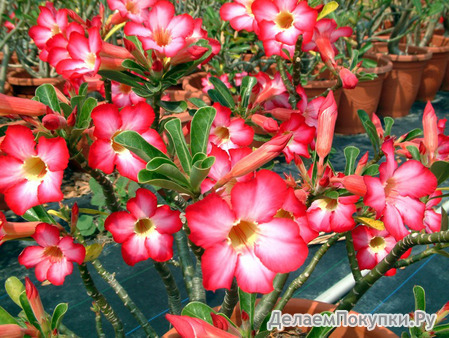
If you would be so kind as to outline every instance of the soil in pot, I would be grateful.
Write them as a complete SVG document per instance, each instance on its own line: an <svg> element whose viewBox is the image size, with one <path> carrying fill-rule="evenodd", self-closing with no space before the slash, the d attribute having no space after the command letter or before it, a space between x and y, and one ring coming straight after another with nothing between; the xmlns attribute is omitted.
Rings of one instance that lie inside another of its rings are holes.
<svg viewBox="0 0 449 338"><path fill-rule="evenodd" d="M370 331L365 327L337 327L330 336L330 338L397 338L399 337L385 327L376 327L374 330ZM335 309L335 305L315 301L306 299L291 299L284 308L283 313L287 313L292 315L297 314L314 314L326 311L332 311ZM237 306L230 319L239 326L241 325L240 318L240 308ZM181 337L175 329L171 329L162 338L179 338ZM299 327L302 332L307 332L310 328Z"/></svg>
<svg viewBox="0 0 449 338"><path fill-rule="evenodd" d="M61 90L63 90L64 85L65 81L62 77L52 78L32 78L24 69L20 69L12 72L8 74L7 79L12 88L13 95L17 97L27 98L31 98L35 96L35 92L36 88L43 84L49 83Z"/></svg>
<svg viewBox="0 0 449 338"><path fill-rule="evenodd" d="M335 129L337 133L348 134L357 134L366 132L358 116L357 111L361 109L367 112L370 116L377 110L384 80L387 74L393 67L392 62L385 56L372 54L368 54L363 57L377 62L377 67L362 69L364 72L377 74L377 78L367 81L360 81L354 89L343 89L338 110L338 115Z"/></svg>
<svg viewBox="0 0 449 338"><path fill-rule="evenodd" d="M386 43L376 43L373 47L374 51L382 54L386 54L393 64L393 69L385 76L378 109L378 113L384 116L400 117L408 115L411 107L416 98L419 88L424 68L428 60L432 57L432 53L423 48L403 45L405 44L400 44L399 48L407 54L405 55L397 55L387 54L388 50Z"/></svg>
<svg viewBox="0 0 449 338"><path fill-rule="evenodd" d="M427 63L424 69L420 87L418 92L417 99L421 101L432 101L443 82L445 75L447 76L447 67L449 60L449 38L438 35L434 35L432 39L429 47L425 47L428 51L432 52L432 58Z"/></svg>
<svg viewBox="0 0 449 338"><path fill-rule="evenodd" d="M194 108L195 106L187 100L190 98L198 98L202 100L210 106L211 102L207 94L202 91L202 86L201 79L206 77L207 72L198 72L189 75L184 78L182 82L182 90L172 92L172 93L169 92L170 98L172 94L175 100L185 100L190 108Z"/></svg>

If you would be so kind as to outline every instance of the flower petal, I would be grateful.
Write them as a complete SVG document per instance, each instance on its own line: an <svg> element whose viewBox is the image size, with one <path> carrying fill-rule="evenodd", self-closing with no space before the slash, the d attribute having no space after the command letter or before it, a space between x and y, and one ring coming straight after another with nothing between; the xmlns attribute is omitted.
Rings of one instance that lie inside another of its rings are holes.
<svg viewBox="0 0 449 338"><path fill-rule="evenodd" d="M159 233L157 230L153 230L147 238L146 245L149 253L149 257L158 262L163 262L167 261L173 257L173 235L163 234Z"/></svg>
<svg viewBox="0 0 449 338"><path fill-rule="evenodd" d="M133 266L137 263L141 261L147 260L150 256L147 245L146 244L147 238L143 236L135 235L131 235L122 245L122 255L125 262L129 265Z"/></svg>
<svg viewBox="0 0 449 338"><path fill-rule="evenodd" d="M128 213L124 211L119 211L113 213L106 218L105 223L105 229L110 232L113 236L114 241L118 243L124 243L129 237L134 236L134 227L137 219Z"/></svg>
<svg viewBox="0 0 449 338"><path fill-rule="evenodd" d="M70 236L65 236L67 237L62 238L58 245L58 246L61 250L68 261L73 261L79 264L83 263L85 257L86 251L83 245L76 243L73 242L74 239Z"/></svg>
<svg viewBox="0 0 449 338"><path fill-rule="evenodd" d="M27 269L35 266L42 261L43 257L44 248L37 246L29 246L24 249L21 253L18 258L18 260L20 264L25 266Z"/></svg>
<svg viewBox="0 0 449 338"><path fill-rule="evenodd" d="M5 136L1 145L1 150L7 154L19 160L24 161L28 158L36 155L35 146L36 146L35 139L34 135L30 129L24 126L18 125L14 125L9 127L6 131Z"/></svg>
<svg viewBox="0 0 449 338"><path fill-rule="evenodd" d="M141 188L136 191L136 196L128 201L127 206L128 211L137 219L149 218L153 216L156 210L157 206L157 198L151 191Z"/></svg>
<svg viewBox="0 0 449 338"><path fill-rule="evenodd" d="M66 276L71 274L73 270L73 263L70 262L65 259L60 260L62 261L52 263L48 270L47 274L47 278L49 282L50 282L54 285L63 285Z"/></svg>
<svg viewBox="0 0 449 338"><path fill-rule="evenodd" d="M203 275L203 282L205 289L213 291L222 288L230 289L235 272L238 257L236 253L226 241L221 241L223 242L217 243L213 246L206 249L201 259ZM226 261L226 265L222 263Z"/></svg>
<svg viewBox="0 0 449 338"><path fill-rule="evenodd" d="M180 217L180 211L171 210L168 205L164 205L158 208L154 214L151 218L151 220L154 224L158 232L168 234L172 234L179 231L182 227L182 223Z"/></svg>

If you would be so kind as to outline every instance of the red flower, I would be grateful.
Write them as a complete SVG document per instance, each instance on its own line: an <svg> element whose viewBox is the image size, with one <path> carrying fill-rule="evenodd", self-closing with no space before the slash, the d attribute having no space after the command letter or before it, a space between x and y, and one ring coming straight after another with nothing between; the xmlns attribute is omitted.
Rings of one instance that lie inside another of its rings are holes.
<svg viewBox="0 0 449 338"><path fill-rule="evenodd" d="M156 261L161 262L166 261L172 258L173 254L172 243L173 245L173 234L181 229L182 225L179 211L173 211L166 205L157 208L157 198L153 193L145 189L141 188L136 191L136 197L130 199L127 204L127 208L128 212L122 211L112 213L105 221L105 229L111 232L115 241L122 244L122 255L126 263L133 266L138 262L151 258Z"/></svg>
<svg viewBox="0 0 449 338"><path fill-rule="evenodd" d="M198 318L190 317L185 315L179 316L180 315L165 314L167 319L173 326L176 330L183 338L202 337L230 338L240 337L227 332L223 328L218 328ZM224 317L218 316L224 319Z"/></svg>
<svg viewBox="0 0 449 338"><path fill-rule="evenodd" d="M308 158L310 157L308 150L308 146L312 143L315 135L315 128L308 126L305 122L304 117L300 114L292 114L289 120L281 124L278 135L283 134L291 133L293 135L292 137L283 151L284 154L288 163L292 161L295 154Z"/></svg>
<svg viewBox="0 0 449 338"><path fill-rule="evenodd" d="M1 149L7 156L0 156L0 192L4 194L6 202L13 212L21 216L30 208L44 203L60 201L63 197L60 187L62 180L64 170L68 164L69 155L65 141L60 137L48 139L43 136L39 138L37 146L32 131L24 126L15 125L8 128L6 135L1 145Z"/></svg>
<svg viewBox="0 0 449 338"><path fill-rule="evenodd" d="M128 106L134 105L140 102L145 102L145 98L139 96L132 91L132 87L128 86L128 85L112 81L111 89L112 91L112 101L118 108L122 108Z"/></svg>
<svg viewBox="0 0 449 338"><path fill-rule="evenodd" d="M89 153L89 164L92 168L99 169L108 174L112 173L115 166L121 175L133 180L137 182L137 175L139 171L145 168L146 162L141 159L122 146L114 142L114 138L121 132L127 130L133 130L137 132L150 143L165 153L166 149L161 137L155 130L150 128L155 116L152 107L143 101L133 106L128 106L119 111L116 105L112 104L105 104L95 107L91 114L95 127L93 135L97 138L91 146Z"/></svg>
<svg viewBox="0 0 449 338"><path fill-rule="evenodd" d="M72 273L73 269L73 262L82 264L85 257L85 249L83 245L74 243L72 237L68 236L60 238L59 230L54 226L46 223L41 223L36 227L36 231L33 237L40 246L30 246L24 249L19 256L19 263L27 268L36 267L35 271L36 277L39 281L43 281L47 280L54 285L63 285L66 276Z"/></svg>
<svg viewBox="0 0 449 338"><path fill-rule="evenodd" d="M424 167L421 163L415 160L410 160L406 162L398 168L397 163L394 158L394 149L393 140L391 139L382 144L382 150L386 156L386 161L379 166L380 177L364 176L364 180L367 190L363 200L365 204L372 207L376 210L378 217L382 216L382 219L388 232L394 236L398 241L408 234L405 224L413 230L422 230L424 227L423 221L425 209L425 205L418 199L431 194L435 191L437 184L437 179L428 168Z"/></svg>
<svg viewBox="0 0 449 338"><path fill-rule="evenodd" d="M140 23L147 19L148 13L148 9L155 4L158 0L107 0L107 2L112 11L118 10L121 16L135 22Z"/></svg>
<svg viewBox="0 0 449 338"><path fill-rule="evenodd" d="M191 233L189 237L196 245L203 247L205 251L202 257L203 283L206 289L211 290L222 288L230 288L234 275L242 291L253 293L267 293L273 290L273 279L277 273L284 273L296 270L303 264L308 252L306 245L300 236L298 225L290 219L274 217L283 204L287 190L285 182L275 173L266 170L262 170L257 173L255 178L250 181L236 183L231 192L231 200L229 204L215 193L209 194L202 200L187 207L186 216Z"/></svg>
<svg viewBox="0 0 449 338"><path fill-rule="evenodd" d="M232 2L223 4L220 10L220 15L222 20L229 21L232 28L238 31L243 30L250 32L254 31L258 31L257 21L255 19L251 9L251 6L254 0L235 0Z"/></svg>
<svg viewBox="0 0 449 338"><path fill-rule="evenodd" d="M175 10L173 4L166 0L162 0L157 2L148 14L148 19L144 21L143 26L134 22L128 22L125 27L125 35L136 35L142 43L144 50L155 50L160 58L175 56L186 44L185 39L192 33L194 26L194 20L187 14L175 16Z"/></svg>
<svg viewBox="0 0 449 338"><path fill-rule="evenodd" d="M39 6L40 12L37 21L37 25L30 28L29 33L30 36L34 41L36 45L39 49L43 49L49 39L58 34L64 32L68 24L68 13L66 9L56 10L51 2L47 1L46 6Z"/></svg>

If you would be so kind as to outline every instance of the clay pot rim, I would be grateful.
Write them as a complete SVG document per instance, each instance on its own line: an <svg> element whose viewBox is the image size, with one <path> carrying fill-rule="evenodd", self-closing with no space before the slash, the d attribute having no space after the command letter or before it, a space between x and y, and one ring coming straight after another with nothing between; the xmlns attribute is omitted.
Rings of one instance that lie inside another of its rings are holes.
<svg viewBox="0 0 449 338"><path fill-rule="evenodd" d="M309 80L306 85L303 86L304 89L319 88L326 88L333 87L337 82L337 80L335 79L327 79L325 80Z"/></svg>
<svg viewBox="0 0 449 338"><path fill-rule="evenodd" d="M368 59L374 60L378 63L378 67L368 68L362 68L363 71L376 74L379 75L387 73L392 70L393 66L393 64L390 59L386 56L381 54L369 53L367 53L363 56ZM381 66L378 62L382 62Z"/></svg>
<svg viewBox="0 0 449 338"><path fill-rule="evenodd" d="M197 88L191 85L192 78L193 79L194 79L198 77L202 78L207 76L207 72L201 71L200 72L196 72L188 75L183 78L182 83L182 88L187 91L193 91L202 90L202 88Z"/></svg>
<svg viewBox="0 0 449 338"><path fill-rule="evenodd" d="M432 58L432 52L423 47L413 46L409 46L406 44L398 44L401 51L407 50L413 53L418 53L416 54L398 55L392 54L388 54L387 43L382 42L378 42L373 45L373 50L377 49L376 46L387 50L384 52L375 52L376 54L380 54L388 57L391 61L396 62L413 62L426 61Z"/></svg>
<svg viewBox="0 0 449 338"><path fill-rule="evenodd" d="M433 35L432 39L431 40L431 45L426 47L430 52L439 54L442 53L449 53L449 37L447 37L440 35Z"/></svg>
<svg viewBox="0 0 449 338"><path fill-rule="evenodd" d="M65 81L61 76L56 77L52 78L35 78L31 77L32 76L28 74L25 69L18 69L20 70L15 70L11 72L7 75L7 80L11 85L28 86L36 86L47 83L55 84L58 83ZM23 77L17 76L18 74L22 74L25 73L30 77Z"/></svg>

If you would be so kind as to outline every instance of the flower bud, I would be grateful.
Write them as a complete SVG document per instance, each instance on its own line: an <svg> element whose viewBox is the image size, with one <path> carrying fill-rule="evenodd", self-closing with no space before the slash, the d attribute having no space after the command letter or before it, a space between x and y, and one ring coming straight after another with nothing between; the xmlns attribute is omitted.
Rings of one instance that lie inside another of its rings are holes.
<svg viewBox="0 0 449 338"><path fill-rule="evenodd" d="M279 126L277 122L273 119L260 114L253 114L251 117L251 121L268 132L276 132L279 128Z"/></svg>
<svg viewBox="0 0 449 338"><path fill-rule="evenodd" d="M332 91L330 91L324 102L322 104L319 110L318 121L317 135L316 148L316 152L322 161L330 152L332 145L335 125L337 117L337 105L335 101L334 96Z"/></svg>
<svg viewBox="0 0 449 338"><path fill-rule="evenodd" d="M62 129L67 126L67 120L62 116L58 114L48 114L43 118L42 122L45 128L49 130L55 130Z"/></svg>
<svg viewBox="0 0 449 338"><path fill-rule="evenodd" d="M357 86L358 80L355 74L354 74L349 70L345 68L341 68L339 72L339 75L343 85L343 88L348 89L353 89Z"/></svg>
<svg viewBox="0 0 449 338"><path fill-rule="evenodd" d="M0 116L15 115L34 116L38 116L46 114L47 108L44 104L33 100L15 97L0 94Z"/></svg>
<svg viewBox="0 0 449 338"><path fill-rule="evenodd" d="M438 136L437 117L434 110L432 103L428 102L424 110L423 120L422 121L423 125L424 139L424 144L428 154L429 158L429 162L433 162L438 145Z"/></svg>

